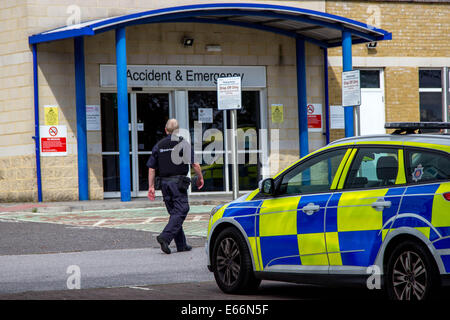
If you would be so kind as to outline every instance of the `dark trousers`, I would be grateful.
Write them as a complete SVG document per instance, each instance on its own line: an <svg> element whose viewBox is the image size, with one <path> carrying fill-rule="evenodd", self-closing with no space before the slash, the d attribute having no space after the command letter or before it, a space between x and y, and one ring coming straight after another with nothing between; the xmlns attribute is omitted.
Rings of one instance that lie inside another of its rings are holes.
<svg viewBox="0 0 450 320"><path fill-rule="evenodd" d="M161 179L161 189L164 201L170 217L168 223L160 235L165 240L169 243L174 239L177 249L178 250L183 250L186 245L186 240L182 225L190 209L188 201L187 190L179 190L177 181Z"/></svg>

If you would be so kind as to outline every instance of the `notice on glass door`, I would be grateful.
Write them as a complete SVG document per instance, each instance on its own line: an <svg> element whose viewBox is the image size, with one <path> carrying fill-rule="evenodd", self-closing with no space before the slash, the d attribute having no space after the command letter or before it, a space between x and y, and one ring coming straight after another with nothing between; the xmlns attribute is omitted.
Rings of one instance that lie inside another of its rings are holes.
<svg viewBox="0 0 450 320"><path fill-rule="evenodd" d="M100 131L101 129L100 110L100 106L98 105L86 105L86 127L88 131Z"/></svg>
<svg viewBox="0 0 450 320"><path fill-rule="evenodd" d="M198 121L204 123L213 123L213 109L211 108L199 108L198 111Z"/></svg>

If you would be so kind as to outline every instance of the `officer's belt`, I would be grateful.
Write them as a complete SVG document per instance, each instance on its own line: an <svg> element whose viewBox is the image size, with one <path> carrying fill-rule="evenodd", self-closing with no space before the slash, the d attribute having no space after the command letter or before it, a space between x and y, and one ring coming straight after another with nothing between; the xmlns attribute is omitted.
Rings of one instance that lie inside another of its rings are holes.
<svg viewBox="0 0 450 320"><path fill-rule="evenodd" d="M173 175L175 176L160 177L161 180L172 181L177 181L175 182L179 181L180 178L185 177L187 176L181 175Z"/></svg>

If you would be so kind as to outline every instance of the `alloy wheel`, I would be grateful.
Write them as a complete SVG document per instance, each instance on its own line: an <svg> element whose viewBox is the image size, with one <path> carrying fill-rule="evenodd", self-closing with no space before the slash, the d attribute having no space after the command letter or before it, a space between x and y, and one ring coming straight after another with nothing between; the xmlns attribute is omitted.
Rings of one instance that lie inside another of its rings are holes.
<svg viewBox="0 0 450 320"><path fill-rule="evenodd" d="M229 287L234 285L238 280L240 272L241 266L241 256L239 246L233 238L226 237L221 241L218 249L216 261L216 265L217 271L222 282Z"/></svg>
<svg viewBox="0 0 450 320"><path fill-rule="evenodd" d="M419 255L412 251L406 251L400 254L394 264L392 276L392 282L394 291L397 299L400 300L422 300L427 292L427 288L428 280L427 281L428 274L425 263Z"/></svg>

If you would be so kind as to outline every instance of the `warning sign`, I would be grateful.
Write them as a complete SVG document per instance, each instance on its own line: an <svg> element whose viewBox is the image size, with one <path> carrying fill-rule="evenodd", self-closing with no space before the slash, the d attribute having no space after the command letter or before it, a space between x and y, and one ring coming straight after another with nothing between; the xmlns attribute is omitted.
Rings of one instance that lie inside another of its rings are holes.
<svg viewBox="0 0 450 320"><path fill-rule="evenodd" d="M67 156L67 126L51 126L45 125L40 127L40 150L42 156Z"/></svg>
<svg viewBox="0 0 450 320"><path fill-rule="evenodd" d="M45 125L58 125L59 120L58 117L58 107L56 106L45 106L44 109L44 113Z"/></svg>
<svg viewBox="0 0 450 320"><path fill-rule="evenodd" d="M272 117L272 122L275 123L283 123L284 119L283 106L282 104L273 104L271 105Z"/></svg>
<svg viewBox="0 0 450 320"><path fill-rule="evenodd" d="M308 128L309 132L322 132L322 105L320 104L308 104L307 107Z"/></svg>

